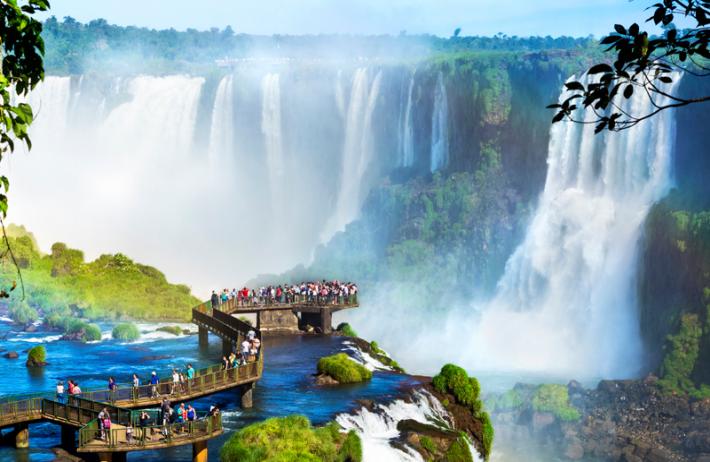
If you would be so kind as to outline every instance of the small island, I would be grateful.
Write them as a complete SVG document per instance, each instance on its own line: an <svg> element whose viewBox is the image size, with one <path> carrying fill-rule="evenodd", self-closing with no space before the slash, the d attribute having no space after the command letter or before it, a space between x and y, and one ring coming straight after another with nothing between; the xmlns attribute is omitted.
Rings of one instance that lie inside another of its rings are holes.
<svg viewBox="0 0 710 462"><path fill-rule="evenodd" d="M372 372L364 366L354 361L346 353L338 353L333 355L324 357L319 360L317 365L318 375L315 381L321 385L326 385L356 383L366 381L372 379Z"/></svg>

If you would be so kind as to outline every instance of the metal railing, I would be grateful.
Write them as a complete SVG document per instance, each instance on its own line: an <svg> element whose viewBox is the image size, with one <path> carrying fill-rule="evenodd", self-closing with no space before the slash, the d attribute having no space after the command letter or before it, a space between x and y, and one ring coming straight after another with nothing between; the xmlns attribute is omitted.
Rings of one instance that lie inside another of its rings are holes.
<svg viewBox="0 0 710 462"><path fill-rule="evenodd" d="M20 421L27 421L41 418L42 402L44 398L38 397L34 398L22 399L15 401L7 402L0 404L0 426L13 423Z"/></svg>
<svg viewBox="0 0 710 462"><path fill-rule="evenodd" d="M345 306L358 304L357 294L351 294L347 296L323 296L295 295L292 300L286 301L286 297L282 296L281 300L269 297L256 297L257 301L250 297L245 300L243 299L231 298L218 304L216 308L225 313L233 313L242 310L246 311L251 309L268 308L274 309L283 308L285 309L300 306L312 306L345 305ZM194 307L194 310L207 314L211 314L212 308L211 301L206 301Z"/></svg>
<svg viewBox="0 0 710 462"><path fill-rule="evenodd" d="M164 425L156 424L146 426L134 425L126 425L112 421L112 428L101 430L97 420L94 420L79 430L79 451L99 451L108 449L115 450L134 450L144 448L148 449L152 446L163 446L181 442L186 443L197 440L206 439L221 433L223 429L222 425L221 414L209 415L203 413L194 421L178 422Z"/></svg>

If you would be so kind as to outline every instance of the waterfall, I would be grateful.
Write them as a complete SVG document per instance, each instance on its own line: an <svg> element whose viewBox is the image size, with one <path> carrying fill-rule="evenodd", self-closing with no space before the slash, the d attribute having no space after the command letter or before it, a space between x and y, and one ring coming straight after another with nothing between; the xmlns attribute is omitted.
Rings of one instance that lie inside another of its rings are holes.
<svg viewBox="0 0 710 462"><path fill-rule="evenodd" d="M438 73L434 99L434 106L432 118L431 147L431 156L430 171L434 172L444 167L448 164L449 151L448 130L448 106L447 95L442 73Z"/></svg>
<svg viewBox="0 0 710 462"><path fill-rule="evenodd" d="M66 115L70 106L71 94L71 77L47 77L37 88L28 95L27 102L31 105L35 119L32 125L39 127L50 136L55 139L61 135L67 127L67 120Z"/></svg>
<svg viewBox="0 0 710 462"><path fill-rule="evenodd" d="M233 139L235 135L233 131L235 122L234 111L234 92L233 75L228 75L221 79L216 92L212 113L211 122L209 144L209 153L211 162L217 162L221 159L228 158L233 151L234 147Z"/></svg>
<svg viewBox="0 0 710 462"><path fill-rule="evenodd" d="M268 73L262 78L262 108L261 129L264 137L267 160L267 166L272 183L279 180L282 176L285 170L282 142L281 117L281 101L279 79L279 74Z"/></svg>
<svg viewBox="0 0 710 462"><path fill-rule="evenodd" d="M431 394L423 390L417 390L412 393L411 399L406 400L398 399L388 404L378 404L372 411L364 407L352 414L341 414L335 417L336 422L347 431L354 430L362 441L363 460L372 462L389 461L423 462L421 455L413 449L405 445L396 448L390 444L400 435L397 424L404 420L414 420L421 423L438 427L448 431L453 431L452 418L440 402ZM476 450L471 446L473 461L480 462L482 459Z"/></svg>
<svg viewBox="0 0 710 462"><path fill-rule="evenodd" d="M414 75L411 75L409 82L404 116L400 128L399 146L400 158L400 166L405 167L411 167L414 163L414 136L412 122L412 100L414 85Z"/></svg>
<svg viewBox="0 0 710 462"><path fill-rule="evenodd" d="M551 129L546 183L537 208L522 243L510 258L493 301L482 311L480 321L474 329L471 350L477 368L557 372L568 377L587 373L592 377L622 377L633 375L640 365L641 351L635 293L635 270L638 242L647 213L654 202L665 195L672 185L671 169L675 127L672 111L664 111L651 119L623 132L594 135L594 124L557 123ZM633 97L624 103L626 109L636 114L649 113L653 108L644 91L636 91ZM583 118L586 114L579 108L576 118Z"/></svg>
<svg viewBox="0 0 710 462"><path fill-rule="evenodd" d="M357 218L364 197L363 180L367 169L373 157L374 143L372 132L372 117L379 94L382 76L381 70L377 74L370 86L367 68L359 68L355 72L347 111L341 173L340 180L340 186L334 210L321 234L321 242L327 242L333 234L344 229L347 224Z"/></svg>

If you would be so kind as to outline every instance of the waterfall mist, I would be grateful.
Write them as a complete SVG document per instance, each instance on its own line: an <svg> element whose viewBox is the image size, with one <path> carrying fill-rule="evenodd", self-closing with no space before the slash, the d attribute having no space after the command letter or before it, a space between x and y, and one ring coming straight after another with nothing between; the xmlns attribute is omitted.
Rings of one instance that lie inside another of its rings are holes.
<svg viewBox="0 0 710 462"><path fill-rule="evenodd" d="M672 155L675 132L673 112L665 111L652 119L623 132L594 135L594 125L563 123L552 125L548 153L548 168L545 186L522 242L509 259L494 295L488 300L463 302L455 297L441 302L447 309L430 316L419 304L416 287L408 289L410 296L393 300L390 294L403 292L395 287L384 287L367 302L371 309L344 315L367 337L375 338L406 366L424 373L434 373L444 362L456 362L483 377L489 372L499 378L509 375L512 382L542 374L562 380L630 377L642 370L642 355L636 299L636 279L637 249L644 221L651 206L668 192L672 184ZM639 114L650 112L652 104L643 92L638 92L626 103L626 109ZM387 324L377 320L387 315ZM581 108L576 116L584 118Z"/></svg>

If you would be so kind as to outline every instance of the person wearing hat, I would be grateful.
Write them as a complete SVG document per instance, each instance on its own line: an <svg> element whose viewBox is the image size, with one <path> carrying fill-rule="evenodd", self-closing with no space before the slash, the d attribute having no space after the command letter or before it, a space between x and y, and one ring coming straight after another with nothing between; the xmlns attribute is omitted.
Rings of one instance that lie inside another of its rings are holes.
<svg viewBox="0 0 710 462"><path fill-rule="evenodd" d="M150 382L151 386L151 390L152 396L153 398L158 397L158 390L159 380L155 371L152 371Z"/></svg>

